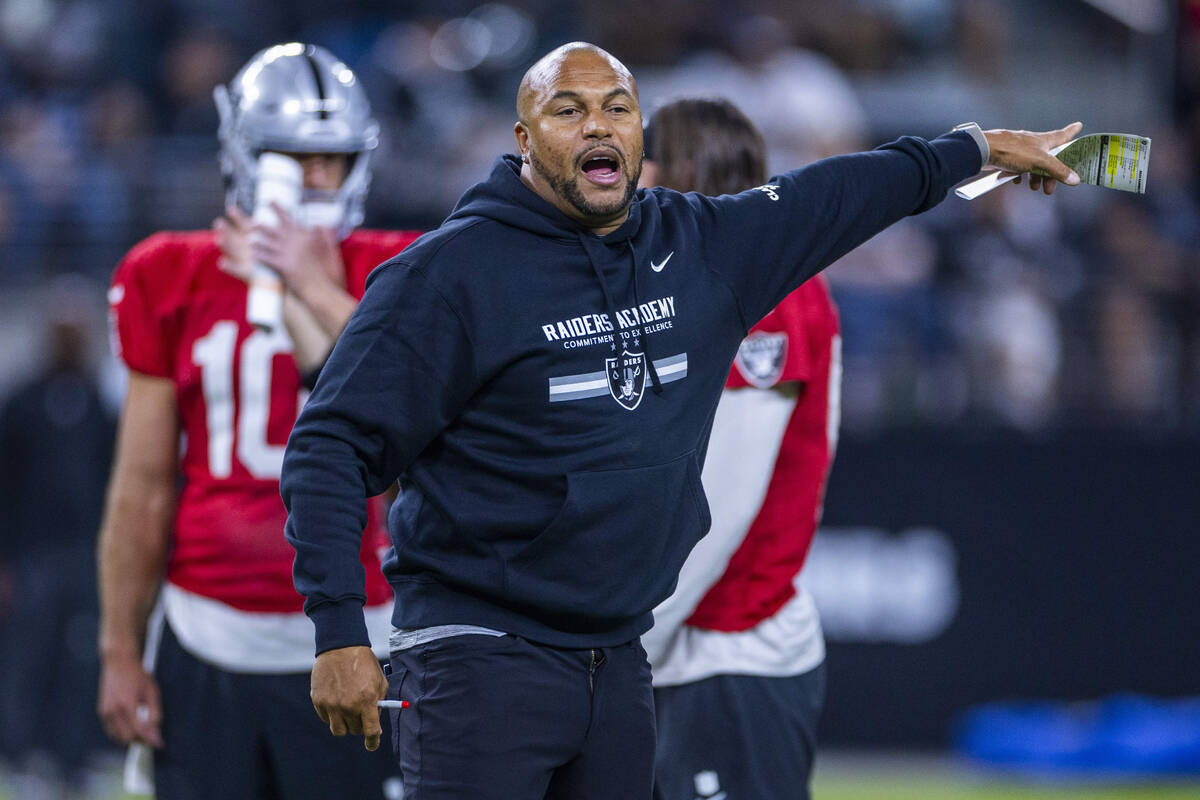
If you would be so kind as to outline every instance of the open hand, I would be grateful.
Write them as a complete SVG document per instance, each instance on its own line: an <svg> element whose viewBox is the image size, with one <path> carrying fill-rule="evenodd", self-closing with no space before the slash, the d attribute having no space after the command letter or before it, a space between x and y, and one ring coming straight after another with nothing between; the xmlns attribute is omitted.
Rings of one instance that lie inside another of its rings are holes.
<svg viewBox="0 0 1200 800"><path fill-rule="evenodd" d="M249 241L251 258L276 271L290 290L302 296L315 286L333 285L344 288L344 269L336 234L332 229L319 227L309 228L300 225L278 204L273 206L278 218L277 226L252 225Z"/></svg>

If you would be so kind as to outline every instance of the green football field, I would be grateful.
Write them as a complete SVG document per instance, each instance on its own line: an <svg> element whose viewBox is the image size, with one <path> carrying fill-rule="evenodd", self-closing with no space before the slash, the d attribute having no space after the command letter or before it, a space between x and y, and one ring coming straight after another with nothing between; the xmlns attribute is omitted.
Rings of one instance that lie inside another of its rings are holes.
<svg viewBox="0 0 1200 800"><path fill-rule="evenodd" d="M813 784L813 800L1200 800L1200 775L1188 781L1111 781L1082 776L1039 779L1012 776L973 766L945 755L819 753Z"/></svg>
<svg viewBox="0 0 1200 800"><path fill-rule="evenodd" d="M858 780L851 777L817 778L814 782L813 800L1197 800L1200 796L1200 783L1139 784L1120 786L1091 783L1027 783L1008 781L961 781L934 776L929 778L907 775L890 779Z"/></svg>

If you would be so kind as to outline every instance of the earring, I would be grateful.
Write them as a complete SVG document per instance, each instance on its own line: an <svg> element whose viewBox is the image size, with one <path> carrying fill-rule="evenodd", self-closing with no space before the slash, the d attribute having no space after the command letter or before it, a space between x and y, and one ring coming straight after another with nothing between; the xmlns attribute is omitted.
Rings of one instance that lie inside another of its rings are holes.
<svg viewBox="0 0 1200 800"><path fill-rule="evenodd" d="M522 159L521 157L522 162L528 164L529 162L529 155L527 152L522 154Z"/></svg>

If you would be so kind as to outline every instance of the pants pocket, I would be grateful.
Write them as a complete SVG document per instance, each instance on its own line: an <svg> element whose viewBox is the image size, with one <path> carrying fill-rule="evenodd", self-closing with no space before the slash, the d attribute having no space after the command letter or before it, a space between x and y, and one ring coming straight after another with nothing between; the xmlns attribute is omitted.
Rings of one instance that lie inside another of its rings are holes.
<svg viewBox="0 0 1200 800"><path fill-rule="evenodd" d="M406 667L391 660L385 669L388 683L388 689L385 696L386 700L396 702L407 699L411 704L412 700L404 694L406 683L411 684L407 679L409 673ZM391 730L391 744L393 756L398 764L400 760L401 722L402 709L395 707L390 707L386 709ZM412 711L411 705L408 711Z"/></svg>

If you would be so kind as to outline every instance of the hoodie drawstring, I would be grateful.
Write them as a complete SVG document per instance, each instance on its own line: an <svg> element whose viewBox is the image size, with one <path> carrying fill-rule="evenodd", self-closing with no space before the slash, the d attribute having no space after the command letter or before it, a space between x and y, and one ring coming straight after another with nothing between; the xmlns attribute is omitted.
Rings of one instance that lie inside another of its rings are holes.
<svg viewBox="0 0 1200 800"><path fill-rule="evenodd" d="M653 391L657 395L661 395L663 391L651 351L649 339L643 329L642 334L642 350L646 358ZM641 303L638 285L638 273L635 249L630 240L625 240L633 263L633 284L635 305L640 307Z"/></svg>
<svg viewBox="0 0 1200 800"><path fill-rule="evenodd" d="M614 336L619 328L619 319L611 293L601 270L585 243L583 248L587 254L589 262L598 280L605 300L607 313L614 328ZM644 331L642 331L642 351L646 361L653 392L657 395L661 395L663 390L650 350L649 343ZM631 242L626 241L633 262L633 280L635 304L640 305L640 298L638 292L636 254Z"/></svg>

